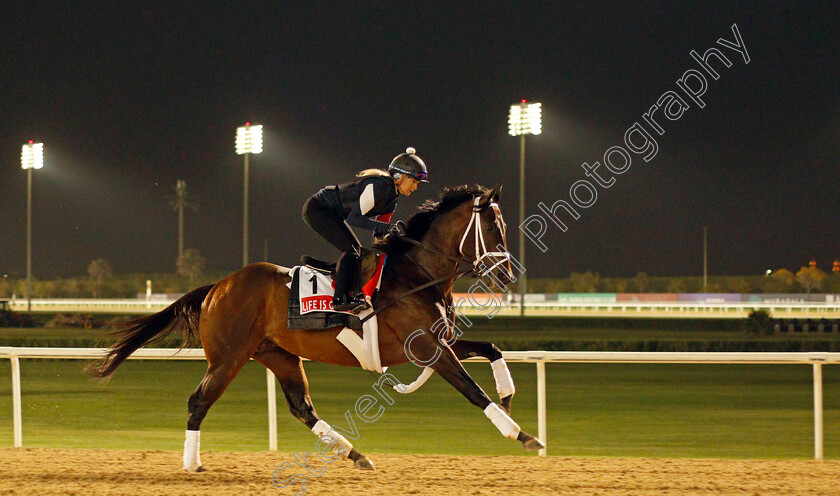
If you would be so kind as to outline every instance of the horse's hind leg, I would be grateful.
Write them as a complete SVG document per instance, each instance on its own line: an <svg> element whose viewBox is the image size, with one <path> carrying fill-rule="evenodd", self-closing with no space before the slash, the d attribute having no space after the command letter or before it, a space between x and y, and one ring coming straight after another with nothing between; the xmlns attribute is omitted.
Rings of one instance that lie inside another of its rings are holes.
<svg viewBox="0 0 840 496"><path fill-rule="evenodd" d="M200 461L200 426L210 407L215 403L248 360L247 358L227 363L210 363L203 379L188 400L188 418L183 460L185 470L200 472L204 470Z"/></svg>
<svg viewBox="0 0 840 496"><path fill-rule="evenodd" d="M361 469L374 469L373 463L365 456L355 450L349 441L318 417L309 394L308 383L300 357L296 356L268 341L264 341L252 358L269 369L277 378L286 397L291 413L309 428L339 456L323 457L320 449L316 449L317 456L327 463L331 463L339 457L348 458L354 462L354 466Z"/></svg>
<svg viewBox="0 0 840 496"><path fill-rule="evenodd" d="M480 356L490 361L498 394L500 399L500 405L508 415L510 415L512 398L515 393L515 388L508 368L498 347L489 342L459 340L452 343L451 348L455 355L460 360L476 356Z"/></svg>
<svg viewBox="0 0 840 496"><path fill-rule="evenodd" d="M483 410L485 414L504 436L513 439L520 441L525 449L532 450L542 449L546 446L537 438L521 430L518 424L496 404L492 402L485 392L480 387L469 375L451 349L443 349L439 357L431 366L439 375L456 388L460 392L473 404Z"/></svg>

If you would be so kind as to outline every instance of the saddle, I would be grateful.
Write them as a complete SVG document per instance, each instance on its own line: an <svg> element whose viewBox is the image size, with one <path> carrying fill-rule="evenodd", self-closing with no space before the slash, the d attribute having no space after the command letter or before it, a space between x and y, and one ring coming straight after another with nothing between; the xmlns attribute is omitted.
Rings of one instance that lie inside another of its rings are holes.
<svg viewBox="0 0 840 496"><path fill-rule="evenodd" d="M366 248L362 248L361 259L361 281L369 281L372 277L377 267L377 253ZM336 270L337 262L329 262L307 255L303 255L300 260L301 265L310 267L328 275L334 279L336 276Z"/></svg>

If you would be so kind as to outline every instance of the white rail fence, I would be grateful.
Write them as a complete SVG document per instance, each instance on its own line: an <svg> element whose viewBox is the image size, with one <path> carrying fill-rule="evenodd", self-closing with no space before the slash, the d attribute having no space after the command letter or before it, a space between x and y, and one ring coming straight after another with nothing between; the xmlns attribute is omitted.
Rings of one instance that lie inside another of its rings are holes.
<svg viewBox="0 0 840 496"><path fill-rule="evenodd" d="M824 364L840 364L840 353L829 353L813 352L808 353L698 352L572 352L550 351L508 351L503 353L505 360L511 363L536 363L538 437L545 442L547 438L546 386L545 369L546 363L662 363L685 364L811 364L813 373L814 451L814 459L823 459L823 389L822 368ZM22 447L22 427L20 365L19 359L99 359L108 349L100 348L0 347L0 358L9 358L11 362L11 371L13 402L14 447ZM137 350L129 359L204 359L203 349L175 349L149 348ZM269 450L277 450L277 440L276 381L272 373L266 368L267 383L269 440ZM469 361L485 361L482 359L469 359ZM547 455L544 448L539 454Z"/></svg>
<svg viewBox="0 0 840 496"><path fill-rule="evenodd" d="M525 302L526 314L533 315L631 317L694 318L744 318L753 310L766 310L775 318L840 318L840 303L768 302L731 302L727 303L705 302ZM31 311L45 313L88 313L141 314L159 312L175 300L115 299L39 299L31 299ZM503 302L500 307L474 307L469 304L462 305L461 310L467 315L486 315L492 311L503 314L518 313L518 304ZM27 309L27 300L18 298L9 302L10 309L24 313Z"/></svg>

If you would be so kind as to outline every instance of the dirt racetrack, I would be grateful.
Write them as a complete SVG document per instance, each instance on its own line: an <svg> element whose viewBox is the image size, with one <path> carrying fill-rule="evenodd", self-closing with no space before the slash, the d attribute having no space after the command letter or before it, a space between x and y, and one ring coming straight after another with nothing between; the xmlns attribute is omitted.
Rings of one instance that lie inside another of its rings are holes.
<svg viewBox="0 0 840 496"><path fill-rule="evenodd" d="M349 462L313 465L313 470L325 470L321 477L308 476L307 495L605 495L621 496L670 495L745 495L749 496L840 495L840 461L770 460L729 460L447 456L371 454L377 466L377 471L363 472L352 468ZM202 461L209 470L200 474L181 471L181 453L158 451L68 450L35 448L0 448L0 495L131 495L212 495L216 496L291 495L301 491L302 484L294 483L282 489L272 485L272 472L285 461L294 464L293 454L285 453L246 453L212 452L202 453ZM298 467L286 469L277 475L278 481L306 471Z"/></svg>

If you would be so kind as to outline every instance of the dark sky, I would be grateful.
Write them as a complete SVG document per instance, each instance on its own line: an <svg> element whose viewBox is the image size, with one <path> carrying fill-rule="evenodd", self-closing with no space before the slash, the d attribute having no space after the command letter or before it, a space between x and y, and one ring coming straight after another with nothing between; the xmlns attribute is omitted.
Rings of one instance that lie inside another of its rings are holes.
<svg viewBox="0 0 840 496"><path fill-rule="evenodd" d="M598 198L563 233L549 222L545 254L528 242L527 268L531 277L550 277L591 270L606 276L702 274L702 226L709 226L709 274L757 274L768 268L798 269L814 256L825 270L840 253L838 178L840 162L840 3L824 2L662 2L658 4L586 2L435 2L408 4L341 2L202 2L188 7L181 2L38 2L4 2L0 31L0 274L25 276L26 173L20 169L20 146L31 139L45 143L45 168L34 172L33 271L37 278L84 275L91 260L106 257L118 272L171 272L177 255L177 217L168 205L177 179L185 180L200 209L187 212L186 246L199 249L213 271L233 271L241 264L243 160L233 152L236 127L248 121L265 125L265 152L251 159L251 260L261 260L266 239L270 261L291 266L303 252L329 256L334 251L304 225L299 211L306 198L326 184L345 181L362 168L383 167L407 146L414 146L430 168L431 183L398 204L397 217L406 218L424 198L437 196L444 186L471 183L505 186L501 205L510 226L518 220L519 139L507 136L508 107L523 98L543 103L543 134L527 139L526 215L539 214L537 204L569 199L570 186L585 177L581 164L598 162L612 145L624 145L624 133L669 90L681 94L690 108L675 122L659 116L665 134L655 136L659 152L647 163L638 154L610 188L597 188ZM703 109L676 85L686 70L700 68L689 54L717 47L733 64L728 68L718 64L719 80L708 77ZM736 23L751 61L715 41L734 40L731 26ZM515 230L510 247L517 254Z"/></svg>

